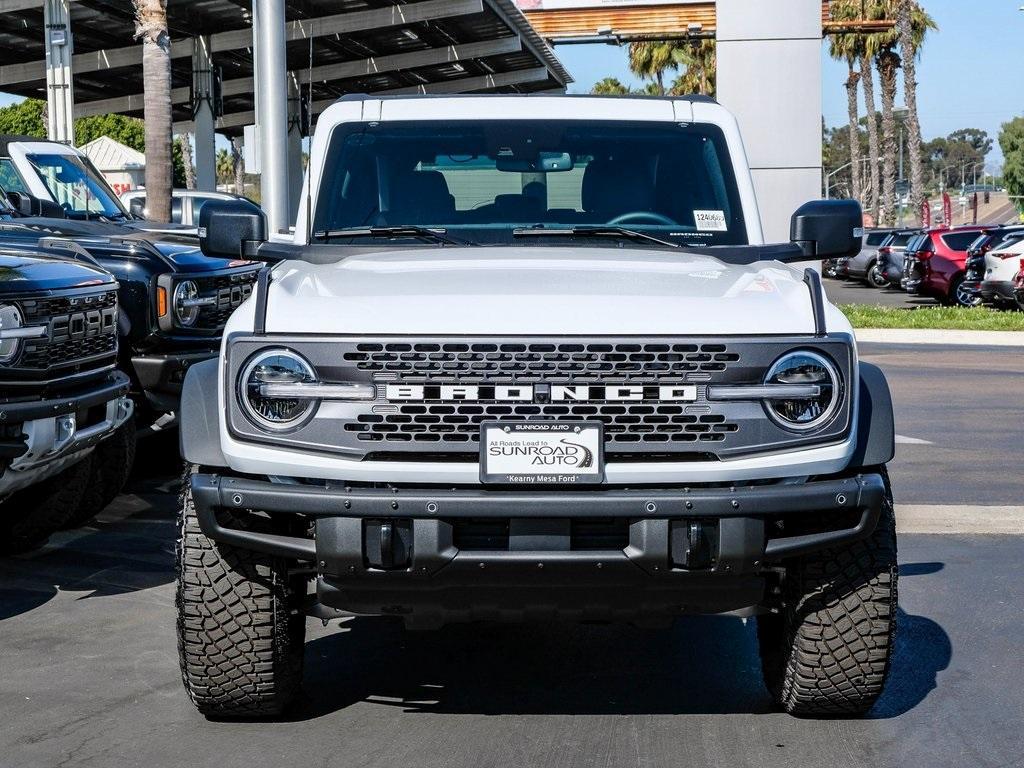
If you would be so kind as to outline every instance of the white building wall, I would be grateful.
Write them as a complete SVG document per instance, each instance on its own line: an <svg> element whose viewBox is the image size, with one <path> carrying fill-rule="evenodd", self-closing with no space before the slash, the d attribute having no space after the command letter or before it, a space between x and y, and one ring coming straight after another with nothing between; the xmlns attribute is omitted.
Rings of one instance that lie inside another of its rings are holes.
<svg viewBox="0 0 1024 768"><path fill-rule="evenodd" d="M783 242L788 240L790 215L804 202L820 198L822 166L821 145L821 0L717 0L717 99L737 116L743 135L755 185L766 242Z"/></svg>

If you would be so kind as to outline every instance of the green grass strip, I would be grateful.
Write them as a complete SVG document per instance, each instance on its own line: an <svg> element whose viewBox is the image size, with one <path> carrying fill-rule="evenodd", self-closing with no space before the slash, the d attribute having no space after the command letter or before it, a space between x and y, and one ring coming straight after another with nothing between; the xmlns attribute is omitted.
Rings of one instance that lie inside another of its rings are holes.
<svg viewBox="0 0 1024 768"><path fill-rule="evenodd" d="M868 329L936 329L971 330L1024 331L1024 312L999 310L982 307L976 308L948 307L927 307L907 308L861 305L840 305L841 309L855 328Z"/></svg>

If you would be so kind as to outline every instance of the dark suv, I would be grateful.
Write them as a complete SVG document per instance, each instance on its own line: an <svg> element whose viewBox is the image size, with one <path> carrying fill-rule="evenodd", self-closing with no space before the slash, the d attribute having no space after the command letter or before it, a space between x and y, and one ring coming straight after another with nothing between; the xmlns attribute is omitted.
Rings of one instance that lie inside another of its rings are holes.
<svg viewBox="0 0 1024 768"><path fill-rule="evenodd" d="M246 260L204 256L193 237L139 231L130 226L117 222L24 216L0 200L0 244L62 256L97 266L113 274L119 283L122 312L118 330L121 340L119 361L123 370L130 375L141 426L170 425L177 411L184 374L190 365L217 355L221 334L229 314L249 296L262 264Z"/></svg>
<svg viewBox="0 0 1024 768"><path fill-rule="evenodd" d="M0 552L19 552L39 544L60 527L86 519L117 495L126 479L134 444L130 421L133 405L127 395L129 378L115 369L118 349L118 319L117 282L103 270L51 256L40 258L24 251L0 246Z"/></svg>

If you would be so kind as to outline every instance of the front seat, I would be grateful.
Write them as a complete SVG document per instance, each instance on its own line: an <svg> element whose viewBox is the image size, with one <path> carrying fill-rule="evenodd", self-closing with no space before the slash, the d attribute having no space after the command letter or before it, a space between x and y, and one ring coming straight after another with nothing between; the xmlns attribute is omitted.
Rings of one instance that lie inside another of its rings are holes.
<svg viewBox="0 0 1024 768"><path fill-rule="evenodd" d="M443 174L438 171L412 171L393 180L391 186L391 206L386 215L388 225L414 224L429 225L452 223L455 211L455 203Z"/></svg>
<svg viewBox="0 0 1024 768"><path fill-rule="evenodd" d="M656 198L653 181L642 164L620 160L595 158L585 169L581 190L583 210L594 220L603 223L627 213L642 211L654 211Z"/></svg>

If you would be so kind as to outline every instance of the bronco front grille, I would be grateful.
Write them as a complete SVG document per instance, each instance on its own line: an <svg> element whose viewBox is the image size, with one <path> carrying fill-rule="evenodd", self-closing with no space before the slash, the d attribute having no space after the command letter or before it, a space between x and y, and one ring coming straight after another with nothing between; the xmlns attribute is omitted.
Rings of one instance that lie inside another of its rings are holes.
<svg viewBox="0 0 1024 768"><path fill-rule="evenodd" d="M568 378L581 382L621 381L704 380L710 377L699 374L723 373L730 364L740 361L738 353L724 344L658 343L596 343L576 342L554 343L391 343L359 343L354 350L344 354L343 360L368 373L391 374L399 380L428 378L432 381L487 382L513 382L521 383Z"/></svg>
<svg viewBox="0 0 1024 768"><path fill-rule="evenodd" d="M197 277L191 278L196 284L200 298L216 298L216 303L201 307L194 329L208 331L219 331L223 329L229 317L251 294L258 275L258 269L207 277Z"/></svg>
<svg viewBox="0 0 1024 768"><path fill-rule="evenodd" d="M837 440L849 430L849 397L833 422L813 434L794 434L770 419L761 400L709 400L710 385L760 385L775 360L792 349L812 349L833 359L845 383L852 367L852 349L848 336L652 337L396 337L297 336L273 335L233 338L229 346L228 399L232 432L239 439L381 461L475 461L479 453L481 427L483 423L540 420L593 421L604 424L605 454L609 461L710 461ZM292 431L269 435L248 419L238 401L237 380L248 360L271 345L291 348L310 361L321 381L373 385L374 399L355 402L323 401L311 419ZM529 390L523 399L514 398L497 391L520 387ZM619 386L635 390L624 397L615 392ZM688 391L686 396L674 396L672 387ZM560 391L571 386L572 397Z"/></svg>
<svg viewBox="0 0 1024 768"><path fill-rule="evenodd" d="M492 421L520 421L534 419L560 419L602 421L606 443L613 445L644 444L674 445L723 442L728 434L739 431L738 424L728 421L724 414L708 413L708 406L666 405L634 405L603 403L583 405L557 405L551 404L519 405L461 404L441 405L401 405L395 414L360 414L356 422L346 423L344 429L364 442L407 443L436 443L442 441L465 444L478 443L482 423Z"/></svg>
<svg viewBox="0 0 1024 768"><path fill-rule="evenodd" d="M100 292L21 298L14 302L20 307L25 325L47 325L47 335L37 339L26 339L17 360L4 371L6 377L24 378L39 380L106 367L113 362L117 352L118 337L117 324L117 292L113 289Z"/></svg>

